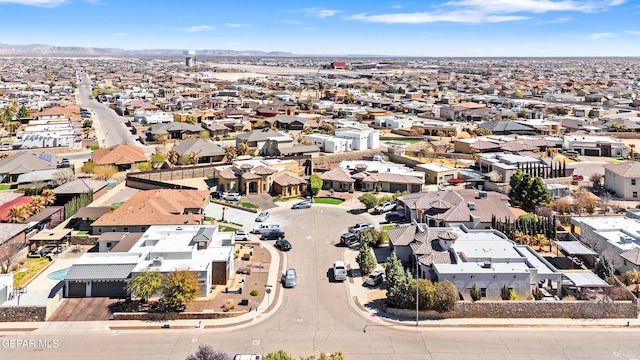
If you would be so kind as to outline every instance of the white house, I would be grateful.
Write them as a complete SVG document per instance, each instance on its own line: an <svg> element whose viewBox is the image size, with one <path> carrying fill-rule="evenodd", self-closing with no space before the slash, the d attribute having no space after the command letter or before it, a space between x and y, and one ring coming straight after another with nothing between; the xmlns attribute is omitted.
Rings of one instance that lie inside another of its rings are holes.
<svg viewBox="0 0 640 360"><path fill-rule="evenodd" d="M414 119L408 117L384 116L378 117L374 120L375 125L386 128L391 129L405 129L413 127Z"/></svg>
<svg viewBox="0 0 640 360"><path fill-rule="evenodd" d="M353 140L340 138L324 134L311 134L303 136L305 140L310 142L317 146L324 152L331 153L336 153L348 151L352 151Z"/></svg>
<svg viewBox="0 0 640 360"><path fill-rule="evenodd" d="M627 155L626 144L621 140L608 136L578 135L565 135L563 141L562 149L566 150L575 151L580 155L589 156L602 156L609 157L613 156L626 158Z"/></svg>
<svg viewBox="0 0 640 360"><path fill-rule="evenodd" d="M80 257L71 267L65 278L64 297L122 297L127 295L126 281L145 270L157 271L166 274L173 271L187 269L197 273L200 287L199 296L206 297L212 285L224 285L233 276L235 233L220 233L217 226L195 225L167 225L165 226L152 226L133 244L126 251L101 253L87 253Z"/></svg>
<svg viewBox="0 0 640 360"><path fill-rule="evenodd" d="M172 114L165 112L160 111L152 112L144 110L145 111L136 111L134 114L134 121L135 121L141 124L147 124L168 123L173 122L174 119Z"/></svg>
<svg viewBox="0 0 640 360"><path fill-rule="evenodd" d="M10 299L9 298L13 292L13 273L8 273L10 274L0 274L0 305L6 301Z"/></svg>
<svg viewBox="0 0 640 360"><path fill-rule="evenodd" d="M353 140L352 149L357 151L360 150L375 149L380 147L380 132L376 130L367 128L366 129L346 128L339 128L335 130L334 135L337 138L348 139Z"/></svg>
<svg viewBox="0 0 640 360"><path fill-rule="evenodd" d="M616 195L624 199L633 200L637 200L640 192L640 163L627 161L619 164L610 163L603 166L604 170L604 185L605 189L615 192Z"/></svg>

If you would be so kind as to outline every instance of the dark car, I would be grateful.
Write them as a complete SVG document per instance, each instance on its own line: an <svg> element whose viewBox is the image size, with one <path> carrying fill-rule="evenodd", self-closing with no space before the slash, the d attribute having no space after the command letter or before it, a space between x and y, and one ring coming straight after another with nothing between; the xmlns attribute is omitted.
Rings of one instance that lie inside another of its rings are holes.
<svg viewBox="0 0 640 360"><path fill-rule="evenodd" d="M386 214L385 215L385 220L388 222L397 222L404 221L405 219L404 213L402 213L395 211L393 211Z"/></svg>
<svg viewBox="0 0 640 360"><path fill-rule="evenodd" d="M210 192L212 193L210 194L212 198L217 199L218 199L222 198L223 194L223 192L217 191L212 191L214 192Z"/></svg>
<svg viewBox="0 0 640 360"><path fill-rule="evenodd" d="M291 243L288 240L284 239L277 239L274 246L278 249L282 251L288 251L292 249Z"/></svg>
<svg viewBox="0 0 640 360"><path fill-rule="evenodd" d="M294 209L298 209L311 208L312 203L311 202L311 201L306 200L304 201L293 204L291 208Z"/></svg>
<svg viewBox="0 0 640 360"><path fill-rule="evenodd" d="M270 231L263 233L260 238L262 240L271 240L282 239L285 237L285 233L283 231L279 230L270 230Z"/></svg>

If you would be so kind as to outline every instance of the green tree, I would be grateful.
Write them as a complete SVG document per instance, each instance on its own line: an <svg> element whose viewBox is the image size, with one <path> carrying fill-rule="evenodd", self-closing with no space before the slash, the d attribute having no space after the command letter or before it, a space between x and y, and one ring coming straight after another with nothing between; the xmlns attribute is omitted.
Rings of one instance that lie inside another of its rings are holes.
<svg viewBox="0 0 640 360"><path fill-rule="evenodd" d="M227 161L230 162L231 162L237 157L236 148L235 146L227 146L225 149L225 156Z"/></svg>
<svg viewBox="0 0 640 360"><path fill-rule="evenodd" d="M475 284L474 284L472 288L470 290L470 295L473 301L477 301L481 300L482 296L482 294Z"/></svg>
<svg viewBox="0 0 640 360"><path fill-rule="evenodd" d="M14 113L10 106L7 106L4 111L3 116L3 122L13 121Z"/></svg>
<svg viewBox="0 0 640 360"><path fill-rule="evenodd" d="M551 198L548 190L544 182L541 177L535 177L533 180L525 199L526 207L527 210L530 211L534 210L536 206L548 204Z"/></svg>
<svg viewBox="0 0 640 360"><path fill-rule="evenodd" d="M609 257L606 253L603 253L595 264L594 267L594 273L602 279L607 280L614 276L614 272L613 265Z"/></svg>
<svg viewBox="0 0 640 360"><path fill-rule="evenodd" d="M184 154L179 156L177 164L180 165L187 165L192 164L192 159L188 154Z"/></svg>
<svg viewBox="0 0 640 360"><path fill-rule="evenodd" d="M166 160L166 155L162 153L155 153L150 156L150 161L154 168L162 165Z"/></svg>
<svg viewBox="0 0 640 360"><path fill-rule="evenodd" d="M458 290L454 284L447 280L436 283L436 288L435 297L433 301L433 305L432 309L440 313L444 313L453 310L456 303L459 299L459 295Z"/></svg>
<svg viewBox="0 0 640 360"><path fill-rule="evenodd" d="M516 98L521 99L524 97L524 93L521 91L516 91L514 95Z"/></svg>
<svg viewBox="0 0 640 360"><path fill-rule="evenodd" d="M198 283L197 272L186 269L169 272L164 278L162 289L163 301L176 309L183 309L186 304L194 300L197 296L200 290L200 287Z"/></svg>
<svg viewBox="0 0 640 360"><path fill-rule="evenodd" d="M203 130L199 132L199 137L202 139L209 139L211 136L210 132L207 130Z"/></svg>
<svg viewBox="0 0 640 360"><path fill-rule="evenodd" d="M386 300L387 306L397 308L408 308L411 303L411 294L410 290L413 280L410 274L405 271L402 264L393 251L391 256L387 261L385 269L385 275L387 283L387 298Z"/></svg>
<svg viewBox="0 0 640 360"><path fill-rule="evenodd" d="M547 204L550 200L550 195L542 178L538 177L534 178L528 173L525 173L519 169L510 177L510 186L509 197L523 208L524 210L531 211L538 205L542 205Z"/></svg>
<svg viewBox="0 0 640 360"><path fill-rule="evenodd" d="M149 298L161 290L163 286L163 275L157 271L150 271L145 269L133 278L127 280L127 290L139 298L140 298L141 302L146 303Z"/></svg>
<svg viewBox="0 0 640 360"><path fill-rule="evenodd" d="M363 243L359 250L359 252L356 258L356 262L358 263L361 273L365 274L369 274L375 269L376 265L376 261L373 253L367 243Z"/></svg>
<svg viewBox="0 0 640 360"><path fill-rule="evenodd" d="M197 121L196 117L192 115L188 115L185 120L185 122L192 125L197 123Z"/></svg>
<svg viewBox="0 0 640 360"><path fill-rule="evenodd" d="M294 360L294 358L284 350L279 350L276 352L268 353L268 354L264 356L263 360Z"/></svg>
<svg viewBox="0 0 640 360"><path fill-rule="evenodd" d="M357 198L365 207L368 210L374 208L378 203L378 199L373 194L369 193L364 194Z"/></svg>
<svg viewBox="0 0 640 360"><path fill-rule="evenodd" d="M23 105L18 110L17 118L21 119L30 117L30 113L28 109Z"/></svg>
<svg viewBox="0 0 640 360"><path fill-rule="evenodd" d="M144 172L152 170L153 167L151 163L149 162L142 162L137 164L137 167L139 171Z"/></svg>
<svg viewBox="0 0 640 360"><path fill-rule="evenodd" d="M93 172L93 171L95 167L95 163L91 161L88 161L84 163L81 168L81 171L88 174Z"/></svg>
<svg viewBox="0 0 640 360"><path fill-rule="evenodd" d="M316 174L312 174L309 181L310 187L310 189L312 196L317 196L317 195L322 188L323 182L323 181L320 176Z"/></svg>

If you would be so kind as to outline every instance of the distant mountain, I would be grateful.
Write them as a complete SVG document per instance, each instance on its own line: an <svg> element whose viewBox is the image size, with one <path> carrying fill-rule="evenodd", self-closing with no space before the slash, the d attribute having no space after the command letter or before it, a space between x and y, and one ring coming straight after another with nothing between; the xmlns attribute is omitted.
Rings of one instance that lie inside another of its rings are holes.
<svg viewBox="0 0 640 360"><path fill-rule="evenodd" d="M156 49L128 50L117 48L76 47L68 47L47 45L43 44L19 45L0 44L0 55L27 56L182 56L184 50L170 49ZM196 50L196 56L276 56L280 57L295 56L293 53L287 52L275 51L269 52L253 50L235 51L237 50Z"/></svg>

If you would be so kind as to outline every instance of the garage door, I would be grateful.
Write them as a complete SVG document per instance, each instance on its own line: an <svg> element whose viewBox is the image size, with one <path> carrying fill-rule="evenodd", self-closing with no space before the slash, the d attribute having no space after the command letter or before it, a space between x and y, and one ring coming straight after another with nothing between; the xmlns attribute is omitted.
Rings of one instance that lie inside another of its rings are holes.
<svg viewBox="0 0 640 360"><path fill-rule="evenodd" d="M92 282L91 297L126 297L126 283L122 281L117 281L113 282Z"/></svg>
<svg viewBox="0 0 640 360"><path fill-rule="evenodd" d="M585 156L599 156L600 154L599 150L597 149L584 149L584 152Z"/></svg>
<svg viewBox="0 0 640 360"><path fill-rule="evenodd" d="M72 298L84 298L86 294L86 283L84 282L69 282L68 288L68 292L67 297Z"/></svg>
<svg viewBox="0 0 640 360"><path fill-rule="evenodd" d="M403 191L407 188L405 184L390 184L390 192L392 192L394 193L398 191L402 192Z"/></svg>

